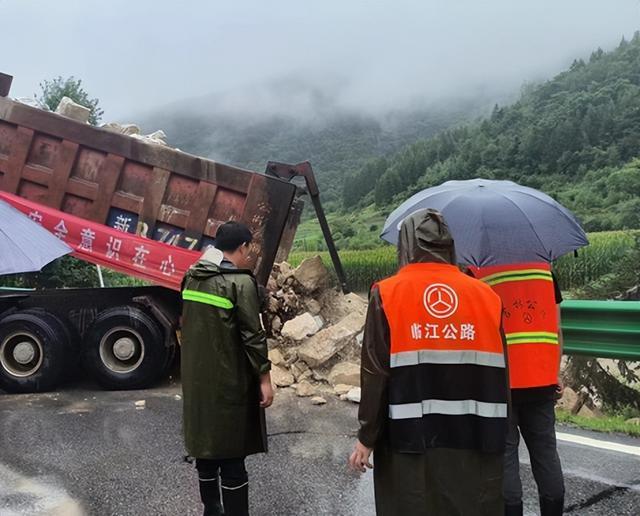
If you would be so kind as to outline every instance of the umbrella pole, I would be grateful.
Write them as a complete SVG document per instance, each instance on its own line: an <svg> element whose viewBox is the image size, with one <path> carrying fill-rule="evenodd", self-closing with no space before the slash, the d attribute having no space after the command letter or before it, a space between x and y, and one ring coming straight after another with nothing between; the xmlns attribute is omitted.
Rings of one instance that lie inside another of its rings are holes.
<svg viewBox="0 0 640 516"><path fill-rule="evenodd" d="M98 275L100 288L104 288L105 286L103 277L101 267L100 265L96 265L97 273Z"/></svg>

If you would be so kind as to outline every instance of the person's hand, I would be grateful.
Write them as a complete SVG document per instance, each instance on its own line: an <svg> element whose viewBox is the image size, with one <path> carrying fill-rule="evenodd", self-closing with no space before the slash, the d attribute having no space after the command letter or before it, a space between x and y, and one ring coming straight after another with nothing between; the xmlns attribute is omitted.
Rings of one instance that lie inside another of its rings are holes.
<svg viewBox="0 0 640 516"><path fill-rule="evenodd" d="M266 408L272 405L274 397L274 393L273 388L271 381L270 373L266 373L261 376L260 381L260 407Z"/></svg>
<svg viewBox="0 0 640 516"><path fill-rule="evenodd" d="M351 455L349 459L349 465L352 470L357 471L362 473L366 472L366 468L372 469L374 467L370 462L370 456L372 452L372 448L369 448L364 445L358 440Z"/></svg>
<svg viewBox="0 0 640 516"><path fill-rule="evenodd" d="M556 393L559 398L563 395L564 389L565 388L563 380L561 376L558 376L556 389Z"/></svg>

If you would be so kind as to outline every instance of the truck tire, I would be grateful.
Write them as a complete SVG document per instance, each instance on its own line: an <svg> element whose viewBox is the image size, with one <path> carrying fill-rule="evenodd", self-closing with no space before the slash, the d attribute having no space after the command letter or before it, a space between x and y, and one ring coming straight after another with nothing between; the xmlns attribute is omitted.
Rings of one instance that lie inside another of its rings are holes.
<svg viewBox="0 0 640 516"><path fill-rule="evenodd" d="M107 309L100 313L86 332L84 339L83 362L92 377L104 388L115 390L124 390L150 387L164 372L170 350L165 344L163 331L154 318L141 309L133 306L122 306Z"/></svg>
<svg viewBox="0 0 640 516"><path fill-rule="evenodd" d="M0 320L0 387L10 393L46 392L54 389L61 381L72 357L72 345L69 331L63 322L54 315L46 311L33 309L14 312Z"/></svg>

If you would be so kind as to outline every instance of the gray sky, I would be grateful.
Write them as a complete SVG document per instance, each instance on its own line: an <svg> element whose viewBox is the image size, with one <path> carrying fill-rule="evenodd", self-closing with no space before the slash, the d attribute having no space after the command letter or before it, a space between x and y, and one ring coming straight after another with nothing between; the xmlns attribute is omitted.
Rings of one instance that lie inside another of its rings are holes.
<svg viewBox="0 0 640 516"><path fill-rule="evenodd" d="M82 78L89 93L99 98L106 113L105 120L131 119L134 115L185 98L221 94L228 109L295 109L310 101L307 84L313 84L339 106L377 111L451 97L517 90L523 82L545 79L560 71L578 56L586 57L598 46L609 50L640 27L640 0L227 0L185 0L181 2L160 0L0 0L0 70L15 76L11 96L32 96L42 79L70 75Z"/></svg>

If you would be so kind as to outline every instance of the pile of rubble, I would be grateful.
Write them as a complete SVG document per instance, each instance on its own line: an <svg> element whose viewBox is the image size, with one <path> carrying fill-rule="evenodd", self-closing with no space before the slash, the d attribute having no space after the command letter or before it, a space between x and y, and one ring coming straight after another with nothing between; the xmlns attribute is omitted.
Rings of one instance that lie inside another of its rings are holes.
<svg viewBox="0 0 640 516"><path fill-rule="evenodd" d="M330 275L319 256L305 260L296 270L286 263L276 264L267 286L264 314L264 322L269 340L269 355L272 362L272 381L278 388L294 388L298 396L312 397L312 403L321 404L327 401L320 396L334 394L345 400L360 402L360 354L367 304L366 300L353 293L345 295L331 286Z"/></svg>

